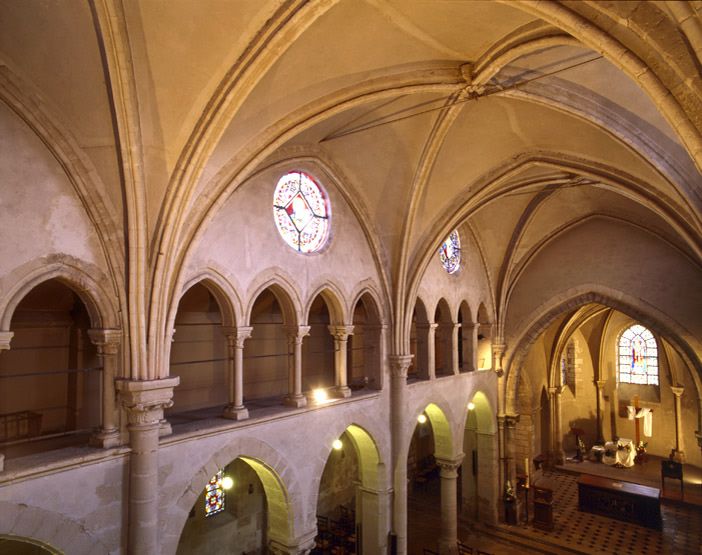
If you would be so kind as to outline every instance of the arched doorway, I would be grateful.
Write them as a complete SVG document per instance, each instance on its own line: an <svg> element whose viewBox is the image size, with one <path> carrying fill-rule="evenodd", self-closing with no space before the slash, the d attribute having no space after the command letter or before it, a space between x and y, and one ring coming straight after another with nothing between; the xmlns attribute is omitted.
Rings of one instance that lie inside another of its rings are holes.
<svg viewBox="0 0 702 555"><path fill-rule="evenodd" d="M331 397L335 383L334 339L329 328L332 322L328 305L321 293L315 298L310 307L308 316L309 336L303 340L302 351L303 368L302 373L302 388L305 393L317 389L328 390Z"/></svg>
<svg viewBox="0 0 702 555"><path fill-rule="evenodd" d="M289 359L291 355L286 327L294 324L285 320L285 313L279 299L280 293L275 293L269 288L262 291L256 298L253 304L250 317L251 336L244 344L243 396L249 406L251 400L270 398L281 398L289 393Z"/></svg>
<svg viewBox="0 0 702 555"><path fill-rule="evenodd" d="M347 364L350 389L382 389L382 373L381 369L382 361L382 326L377 305L369 293L365 293L357 302L353 311L353 334L349 337L348 360Z"/></svg>
<svg viewBox="0 0 702 555"><path fill-rule="evenodd" d="M489 400L483 392L477 392L467 406L467 414L464 435L464 450L465 456L462 475L462 497L463 511L466 517L472 520L490 523L496 522L497 512L498 478L497 442L495 421Z"/></svg>
<svg viewBox="0 0 702 555"><path fill-rule="evenodd" d="M167 410L167 415L174 415L196 410L227 405L228 400L227 371L227 341L222 329L223 324L221 310L215 298L207 287L199 283L192 286L180 299L174 323L175 331L171 347L170 368L170 375L180 377L180 384L175 388L173 398L173 407Z"/></svg>
<svg viewBox="0 0 702 555"><path fill-rule="evenodd" d="M102 369L96 349L88 334L91 324L87 308L78 295L69 287L57 279L51 279L34 287L18 304L11 319L10 329L13 333L12 348L0 355L0 450L9 458L85 443L101 421L101 389Z"/></svg>
<svg viewBox="0 0 702 555"><path fill-rule="evenodd" d="M287 492L282 482L274 470L261 461L241 455L211 477L194 504L181 535L177 550L178 555L201 553L267 553L277 542L284 546L290 536L291 518Z"/></svg>
<svg viewBox="0 0 702 555"><path fill-rule="evenodd" d="M408 503L408 544L411 553L421 553L423 549L438 550L443 553L456 548L457 532L457 512L458 472L463 458L454 452L450 425L444 412L435 403L430 403L416 418L416 423L407 453ZM431 545L422 545L422 538L433 537L438 541Z"/></svg>
<svg viewBox="0 0 702 555"><path fill-rule="evenodd" d="M317 505L318 533L316 540L317 549L321 552L336 550L343 553L371 554L385 552L387 532L387 492L385 486L384 466L381 461L376 444L368 432L359 426L351 425L334 441L321 478Z"/></svg>
<svg viewBox="0 0 702 555"><path fill-rule="evenodd" d="M412 361L408 369L408 379L429 379L429 361L430 357L428 337L431 329L427 312L423 302L418 296L413 311L410 332L410 352L413 356ZM431 360L432 368L434 363L433 354L431 354Z"/></svg>

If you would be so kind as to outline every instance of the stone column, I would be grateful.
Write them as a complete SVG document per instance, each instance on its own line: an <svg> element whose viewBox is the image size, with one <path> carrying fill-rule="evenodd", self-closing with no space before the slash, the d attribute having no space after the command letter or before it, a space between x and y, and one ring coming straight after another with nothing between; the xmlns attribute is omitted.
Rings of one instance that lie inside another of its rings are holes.
<svg viewBox="0 0 702 555"><path fill-rule="evenodd" d="M475 371L478 367L477 363L478 343L478 334L479 326L474 323L463 323L463 348L464 356L463 361L464 365L468 371Z"/></svg>
<svg viewBox="0 0 702 555"><path fill-rule="evenodd" d="M226 327L222 329L226 336L228 345L228 381L229 389L228 404L225 408L222 416L229 419L236 420L243 420L249 417L248 409L245 408L243 401L243 353L245 341L251 337L253 329L251 326L241 327Z"/></svg>
<svg viewBox="0 0 702 555"><path fill-rule="evenodd" d="M122 331L118 329L89 329L88 335L92 343L96 346L99 359L103 367L102 376L102 404L101 427L90 439L90 445L106 448L117 446L121 443L116 411L116 401L115 380L117 364L117 356L122 338Z"/></svg>
<svg viewBox="0 0 702 555"><path fill-rule="evenodd" d="M302 346L303 338L310 333L310 326L291 326L286 328L288 333L289 355L289 392L284 401L285 405L299 408L305 406L307 402L306 398L302 393Z"/></svg>
<svg viewBox="0 0 702 555"><path fill-rule="evenodd" d="M505 415L504 420L505 454L505 473L506 479L511 481L512 486L516 488L516 472L515 449L516 426L519 421L519 415Z"/></svg>
<svg viewBox="0 0 702 555"><path fill-rule="evenodd" d="M424 330L426 334L426 361L427 375L428 379L435 379L436 375L436 331L439 325L435 323L428 323L421 326L422 330Z"/></svg>
<svg viewBox="0 0 702 555"><path fill-rule="evenodd" d="M394 478L393 517L393 531L397 539L397 555L406 555L407 551L407 463L404 453L404 427L406 415L406 405L407 371L412 360L412 355L389 355L392 382L391 389L391 416Z"/></svg>
<svg viewBox="0 0 702 555"><path fill-rule="evenodd" d="M335 375L335 386L334 391L336 396L343 398L351 396L351 390L348 386L347 351L348 343L348 336L353 334L354 326L350 325L344 326L328 326L329 331L334 338L334 353Z"/></svg>
<svg viewBox="0 0 702 555"><path fill-rule="evenodd" d="M459 348L462 348L459 344L459 331L461 327L461 323L452 323L451 348L451 369L453 374L456 375L460 373L459 364Z"/></svg>
<svg viewBox="0 0 702 555"><path fill-rule="evenodd" d="M599 444L604 444L605 440L604 427L605 419L604 406L604 388L606 384L606 380L596 380L595 383L597 390L597 435L598 433L597 442Z"/></svg>
<svg viewBox="0 0 702 555"><path fill-rule="evenodd" d="M565 453L563 449L563 441L562 416L561 412L562 408L561 400L562 387L549 387L549 396L551 400L552 408L552 439L554 464L563 464L565 461Z"/></svg>
<svg viewBox="0 0 702 555"><path fill-rule="evenodd" d="M441 459L437 458L436 462L440 469L441 487L441 528L439 542L439 550L442 555L447 554L457 554L458 526L457 501L457 483L458 469L463 459L463 453L457 457L451 460Z"/></svg>
<svg viewBox="0 0 702 555"><path fill-rule="evenodd" d="M116 381L116 386L119 393L121 402L127 412L131 451L129 467L128 540L128 553L137 554L160 553L158 537L159 494L158 457L160 421L163 417L163 411L172 405L173 388L179 384L178 376L164 379L139 381L121 379Z"/></svg>
<svg viewBox="0 0 702 555"><path fill-rule="evenodd" d="M9 350L12 337L14 336L14 332L10 331L0 331L0 354L5 350ZM5 457L3 453L0 453L0 472L4 471L4 459Z"/></svg>
<svg viewBox="0 0 702 555"><path fill-rule="evenodd" d="M676 436L675 456L674 457L677 462L685 462L684 445L682 422L682 416L681 397L684 392L684 387L680 387L670 386L674 396L675 424Z"/></svg>

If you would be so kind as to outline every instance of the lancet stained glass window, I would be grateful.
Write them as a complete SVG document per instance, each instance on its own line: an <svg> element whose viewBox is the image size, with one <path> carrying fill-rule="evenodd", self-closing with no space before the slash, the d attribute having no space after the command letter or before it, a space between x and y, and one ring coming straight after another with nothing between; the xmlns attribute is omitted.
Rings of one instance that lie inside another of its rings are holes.
<svg viewBox="0 0 702 555"><path fill-rule="evenodd" d="M652 333L646 328L637 324L625 330L620 337L618 347L619 381L625 383L652 385L658 385L659 381L658 370L658 354L657 343Z"/></svg>
<svg viewBox="0 0 702 555"><path fill-rule="evenodd" d="M439 248L439 257L442 265L449 274L455 273L460 268L461 255L460 240L459 235L457 230L454 230L446 239Z"/></svg>
<svg viewBox="0 0 702 555"><path fill-rule="evenodd" d="M287 173L279 180L274 193L274 216L277 228L282 237L292 248L302 253L310 253L319 250L324 244L328 235L329 221L329 203L326 195L320 185L315 182L313 178L301 171Z"/></svg>
<svg viewBox="0 0 702 555"><path fill-rule="evenodd" d="M223 476L223 471L219 470L209 481L205 489L205 516L208 517L223 511L225 503L225 492L222 484Z"/></svg>

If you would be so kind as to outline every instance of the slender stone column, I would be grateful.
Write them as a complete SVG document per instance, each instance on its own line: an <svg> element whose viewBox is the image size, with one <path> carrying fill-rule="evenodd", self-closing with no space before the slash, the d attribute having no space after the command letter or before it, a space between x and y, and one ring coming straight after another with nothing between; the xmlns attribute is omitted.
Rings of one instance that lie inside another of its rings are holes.
<svg viewBox="0 0 702 555"><path fill-rule="evenodd" d="M10 331L0 331L0 354L5 350L9 350L12 337L14 336L14 332ZM0 453L0 472L4 471L4 459L5 457L3 453Z"/></svg>
<svg viewBox="0 0 702 555"><path fill-rule="evenodd" d="M451 460L441 459L437 458L436 462L440 469L441 487L441 528L439 542L439 550L442 555L447 554L457 554L458 524L457 501L457 483L458 469L463 459L463 453L457 457Z"/></svg>
<svg viewBox="0 0 702 555"><path fill-rule="evenodd" d="M605 440L604 428L605 418L604 408L605 404L604 397L604 388L606 384L606 380L596 380L595 383L597 390L597 435L598 433L597 442L599 444L604 444Z"/></svg>
<svg viewBox="0 0 702 555"><path fill-rule="evenodd" d="M118 329L89 329L88 335L92 343L96 346L98 355L103 368L102 375L102 406L101 427L90 439L90 445L106 448L113 447L120 444L120 436L117 422L115 380L117 364L117 356L122 338L122 331Z"/></svg>
<svg viewBox="0 0 702 555"><path fill-rule="evenodd" d="M178 377L157 380L137 381L121 379L115 382L122 403L127 412L131 451L129 469L128 542L128 552L133 554L160 553L158 538L159 493L158 466L159 429L164 409L172 406L173 388L180 382Z"/></svg>
<svg viewBox="0 0 702 555"><path fill-rule="evenodd" d="M347 351L348 345L348 336L353 334L354 326L348 325L346 326L328 326L329 331L334 338L335 388L335 395L342 398L351 396L351 390L348 386Z"/></svg>
<svg viewBox="0 0 702 555"><path fill-rule="evenodd" d="M397 539L397 555L405 555L407 551L407 462L405 457L404 432L404 421L406 417L406 405L407 371L412 360L412 355L389 355L392 384L391 391L392 442L393 454L394 482L393 517L393 531Z"/></svg>
<svg viewBox="0 0 702 555"><path fill-rule="evenodd" d="M439 325L435 323L430 323L417 326L419 330L425 331L426 336L426 357L427 379L435 379L436 375L436 355L435 357L436 349L436 331Z"/></svg>
<svg viewBox="0 0 702 555"><path fill-rule="evenodd" d="M302 346L303 338L310 333L310 326L291 326L286 328L288 333L289 353L289 392L284 401L285 405L299 408L304 407L307 403L306 397L302 393Z"/></svg>
<svg viewBox="0 0 702 555"><path fill-rule="evenodd" d="M226 335L228 346L228 382L229 388L228 403L223 412L223 417L234 420L243 420L249 418L249 413L243 402L243 353L245 341L250 338L253 328L249 326L242 326L238 327L224 327L223 331Z"/></svg>
<svg viewBox="0 0 702 555"><path fill-rule="evenodd" d="M563 448L562 412L561 394L563 388L562 387L549 387L549 394L552 404L552 426L553 434L552 439L554 462L556 464L563 464L565 460L565 454Z"/></svg>
<svg viewBox="0 0 702 555"><path fill-rule="evenodd" d="M456 375L460 373L459 364L459 348L462 348L459 344L459 331L461 327L461 323L452 323L451 346L451 369L453 374Z"/></svg>
<svg viewBox="0 0 702 555"><path fill-rule="evenodd" d="M505 415L504 419L505 455L506 479L511 481L513 487L516 487L516 472L515 449L515 438L516 426L519 421L519 415Z"/></svg>
<svg viewBox="0 0 702 555"><path fill-rule="evenodd" d="M671 386L671 389L674 395L674 402L676 434L675 460L679 462L685 462L684 445L682 422L682 416L681 397L684 392L684 387L679 387Z"/></svg>

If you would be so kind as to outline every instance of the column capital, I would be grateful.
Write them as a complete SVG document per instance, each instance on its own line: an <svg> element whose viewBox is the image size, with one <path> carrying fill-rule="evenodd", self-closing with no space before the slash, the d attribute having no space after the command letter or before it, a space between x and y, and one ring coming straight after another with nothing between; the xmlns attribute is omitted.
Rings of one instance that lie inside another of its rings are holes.
<svg viewBox="0 0 702 555"><path fill-rule="evenodd" d="M163 410L172 406L173 388L179 384L179 377L172 377L164 379L148 380L135 380L119 379L115 381L121 402L127 412L130 426L146 426L151 425L158 426L160 421L163 417Z"/></svg>
<svg viewBox="0 0 702 555"><path fill-rule="evenodd" d="M594 382L598 390L599 389L600 390L604 388L607 382L607 380L595 380L595 382Z"/></svg>
<svg viewBox="0 0 702 555"><path fill-rule="evenodd" d="M501 423L506 427L514 428L520 419L520 415L506 414L497 416L498 424Z"/></svg>
<svg viewBox="0 0 702 555"><path fill-rule="evenodd" d="M435 332L439 325L438 323L428 322L424 322L426 323L419 323L416 325L417 329L422 330L426 330L431 332Z"/></svg>
<svg viewBox="0 0 702 555"><path fill-rule="evenodd" d="M329 325L328 328L329 332L336 340L343 341L347 340L349 335L352 335L354 331L354 325Z"/></svg>
<svg viewBox="0 0 702 555"><path fill-rule="evenodd" d="M683 395L685 387L673 386L671 386L671 390L675 396L675 397L679 398Z"/></svg>
<svg viewBox="0 0 702 555"><path fill-rule="evenodd" d="M437 465L440 469L441 477L450 478L456 478L458 468L460 467L463 461L465 455L462 453L451 459L436 458L435 460Z"/></svg>
<svg viewBox="0 0 702 555"><path fill-rule="evenodd" d="M240 348L244 348L244 342L251 337L253 330L253 326L223 326L222 331L230 345Z"/></svg>
<svg viewBox="0 0 702 555"><path fill-rule="evenodd" d="M389 355L388 358L390 365L391 373L392 377L401 378L406 378L408 369L412 362L414 355Z"/></svg>
<svg viewBox="0 0 702 555"><path fill-rule="evenodd" d="M284 326L284 329L289 339L301 342L303 338L309 334L312 326L297 326L291 325L289 326Z"/></svg>
<svg viewBox="0 0 702 555"><path fill-rule="evenodd" d="M122 329L89 329L87 332L91 341L97 348L100 355L113 355L117 354L120 345L122 341Z"/></svg>
<svg viewBox="0 0 702 555"><path fill-rule="evenodd" d="M9 350L11 341L15 333L11 331L0 331L0 351L5 350Z"/></svg>

